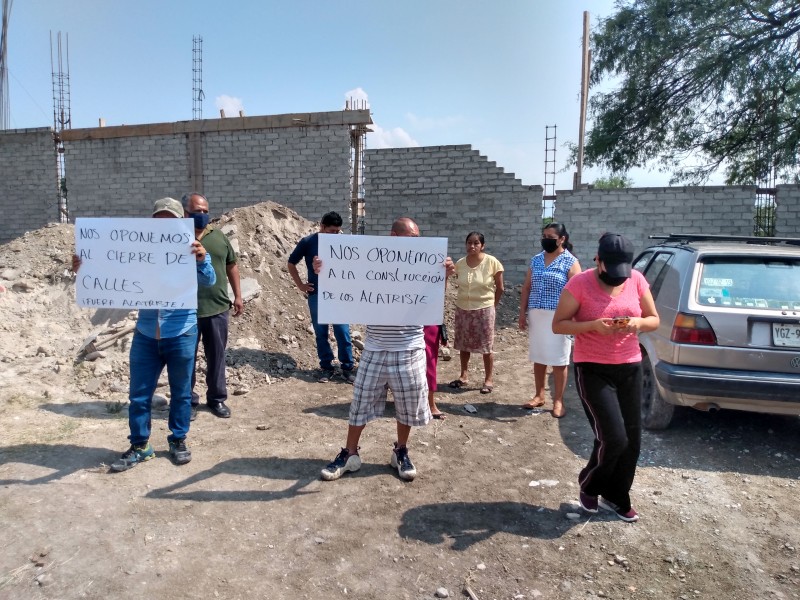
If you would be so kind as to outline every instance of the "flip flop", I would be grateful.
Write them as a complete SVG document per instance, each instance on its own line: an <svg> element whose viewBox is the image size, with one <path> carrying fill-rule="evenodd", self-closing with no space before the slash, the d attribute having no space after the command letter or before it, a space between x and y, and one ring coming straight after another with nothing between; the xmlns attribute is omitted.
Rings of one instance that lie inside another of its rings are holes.
<svg viewBox="0 0 800 600"><path fill-rule="evenodd" d="M554 418L559 419L563 418L566 414L566 410L562 403L562 411L560 414L556 414L555 409L555 407L551 412L551 416Z"/></svg>
<svg viewBox="0 0 800 600"><path fill-rule="evenodd" d="M484 385L480 390L481 395L482 394L488 394L492 392L493 390L493 386L491 385Z"/></svg>
<svg viewBox="0 0 800 600"><path fill-rule="evenodd" d="M522 405L522 408L525 409L532 410L544 406L545 402L544 400L541 400L537 403L529 402Z"/></svg>
<svg viewBox="0 0 800 600"><path fill-rule="evenodd" d="M446 419L446 415L443 413L434 413L436 414L432 414L432 418L436 420L444 420Z"/></svg>
<svg viewBox="0 0 800 600"><path fill-rule="evenodd" d="M452 381L448 384L450 388L455 388L457 389L463 387L469 383L459 379L457 379Z"/></svg>

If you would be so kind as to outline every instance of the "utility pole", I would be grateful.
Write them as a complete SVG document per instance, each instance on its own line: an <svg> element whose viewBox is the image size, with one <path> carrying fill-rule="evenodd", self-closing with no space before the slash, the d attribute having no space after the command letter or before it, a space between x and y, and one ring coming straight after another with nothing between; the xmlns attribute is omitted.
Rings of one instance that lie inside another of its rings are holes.
<svg viewBox="0 0 800 600"><path fill-rule="evenodd" d="M2 23L0 33L0 130L5 130L10 128L10 108L7 55L8 37L8 27L13 0L2 0Z"/></svg>
<svg viewBox="0 0 800 600"><path fill-rule="evenodd" d="M582 184L582 173L584 153L585 126L588 97L589 77L591 58L591 52L589 48L589 12L584 10L583 17L582 69L581 76L580 117L579 130L578 153L576 171L574 175L573 190L577 190L581 188Z"/></svg>

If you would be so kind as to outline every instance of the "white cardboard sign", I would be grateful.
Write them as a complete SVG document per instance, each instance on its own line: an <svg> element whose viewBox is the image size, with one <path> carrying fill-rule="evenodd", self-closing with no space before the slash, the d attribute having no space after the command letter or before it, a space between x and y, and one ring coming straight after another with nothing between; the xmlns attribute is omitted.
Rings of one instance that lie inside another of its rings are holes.
<svg viewBox="0 0 800 600"><path fill-rule="evenodd" d="M192 219L164 218L77 218L75 224L76 253L82 261L76 280L76 297L78 305L93 308L106 307L136 309L197 309L197 281L196 258L191 252L191 244L194 240L194 225Z"/></svg>
<svg viewBox="0 0 800 600"><path fill-rule="evenodd" d="M446 271L444 265L447 254L447 238L319 234L319 256L322 262L318 287L318 322L323 323L357 323L371 325L435 325L443 322Z"/></svg>

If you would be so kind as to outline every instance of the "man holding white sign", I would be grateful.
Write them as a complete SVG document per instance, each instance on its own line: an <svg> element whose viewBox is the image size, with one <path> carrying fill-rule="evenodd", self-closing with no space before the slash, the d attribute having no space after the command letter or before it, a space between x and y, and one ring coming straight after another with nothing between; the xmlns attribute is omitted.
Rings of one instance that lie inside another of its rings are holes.
<svg viewBox="0 0 800 600"><path fill-rule="evenodd" d="M190 427L191 382L197 338L197 285L213 285L216 279L210 258L201 244L194 239L191 220L170 227L160 223L149 226L143 219L123 219L119 220L105 219L79 219L76 223L76 255L73 260L78 300L82 306L81 295L112 303L105 306L140 307L136 328L130 350L130 378L129 405L130 448L110 466L112 471L124 471L154 457L154 450L150 443L152 399L161 371L167 365L171 395L168 425L171 433L168 437L169 453L176 464L187 464L192 458L185 441ZM136 274L136 269L148 265L170 272L169 265L179 265L182 271L193 270L189 297L181 290L169 290L154 297L146 297L147 281ZM153 215L155 219L183 219L184 215L180 201L165 197L154 204ZM103 242L116 242L116 248L105 249ZM107 227L101 221L111 221L113 226Z"/></svg>
<svg viewBox="0 0 800 600"><path fill-rule="evenodd" d="M426 243L397 245L384 239L384 244L369 246L367 239L359 249L356 241L348 245L347 235L333 241L320 236L320 256L314 258L314 270L320 277L320 320L337 319L353 310L360 321L367 323L365 346L354 384L354 395L350 409L346 445L332 462L321 471L323 480L334 480L361 467L358 442L367 423L382 416L389 388L394 396L397 425L397 436L390 462L400 478L409 481L416 477L416 469L408 454L407 444L412 426L424 426L431 418L428 396L423 325L442 322L445 278L454 272L454 264L446 254L446 240L432 242L444 250L439 253L424 247ZM392 224L391 237L419 237L419 228L411 218L399 218ZM350 282L340 291L336 281ZM350 236L363 239L367 236Z"/></svg>

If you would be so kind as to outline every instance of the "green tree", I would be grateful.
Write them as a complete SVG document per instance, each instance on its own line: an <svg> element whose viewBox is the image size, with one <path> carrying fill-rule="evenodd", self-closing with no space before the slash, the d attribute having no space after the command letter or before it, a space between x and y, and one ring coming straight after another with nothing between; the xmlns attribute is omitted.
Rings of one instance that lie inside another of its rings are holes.
<svg viewBox="0 0 800 600"><path fill-rule="evenodd" d="M634 183L632 179L624 175L609 175L611 176L598 178L592 184L595 189L616 189L633 187Z"/></svg>
<svg viewBox="0 0 800 600"><path fill-rule="evenodd" d="M672 180L700 183L722 168L729 184L753 184L773 175L796 181L800 172L800 0L618 0L616 13L601 22L592 35L593 63L591 78L593 86L606 81L614 86L610 91L593 94L590 104L591 127L585 149L585 164L601 166L615 173L654 163L672 174Z"/></svg>

